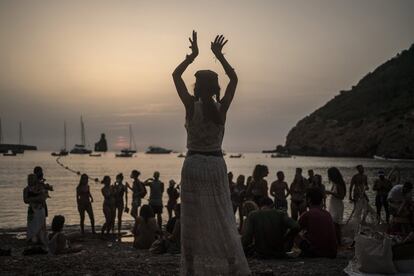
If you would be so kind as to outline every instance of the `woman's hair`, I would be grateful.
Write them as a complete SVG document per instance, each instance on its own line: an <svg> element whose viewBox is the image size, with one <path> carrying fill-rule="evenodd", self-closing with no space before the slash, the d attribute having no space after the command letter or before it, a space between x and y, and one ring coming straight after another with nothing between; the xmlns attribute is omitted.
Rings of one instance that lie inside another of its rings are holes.
<svg viewBox="0 0 414 276"><path fill-rule="evenodd" d="M255 166L252 177L253 177L253 180L257 180L256 181L266 176L268 172L268 168L267 166L258 164L258 165Z"/></svg>
<svg viewBox="0 0 414 276"><path fill-rule="evenodd" d="M63 228L65 221L65 217L61 215L55 215L52 221L51 227L53 232L60 232Z"/></svg>
<svg viewBox="0 0 414 276"><path fill-rule="evenodd" d="M149 205L146 204L141 207L139 216L143 218L146 223L147 223L150 218L154 218L155 216L154 212L150 205Z"/></svg>
<svg viewBox="0 0 414 276"><path fill-rule="evenodd" d="M337 185L340 185L346 194L346 187L345 182L339 169L335 167L332 167L328 169L328 177L329 181Z"/></svg>
<svg viewBox="0 0 414 276"><path fill-rule="evenodd" d="M78 187L84 185L88 183L88 175L86 174L82 174L80 178L79 184Z"/></svg>
<svg viewBox="0 0 414 276"><path fill-rule="evenodd" d="M194 87L194 95L197 101L201 99L203 107L203 111L204 119L212 122L216 124L223 124L219 111L212 96L216 97L216 102L220 102L220 87L218 81L218 74L210 70L201 70L196 72L195 76L196 80Z"/></svg>

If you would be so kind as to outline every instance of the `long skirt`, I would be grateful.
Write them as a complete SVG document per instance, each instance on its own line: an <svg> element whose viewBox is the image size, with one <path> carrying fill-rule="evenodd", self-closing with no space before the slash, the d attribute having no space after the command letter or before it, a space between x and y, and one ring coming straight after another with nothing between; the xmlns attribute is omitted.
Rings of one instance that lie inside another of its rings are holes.
<svg viewBox="0 0 414 276"><path fill-rule="evenodd" d="M181 189L181 275L250 275L250 271L244 254L233 211L227 174L227 168L224 159L220 157L199 155L190 155L185 159L182 170Z"/></svg>
<svg viewBox="0 0 414 276"><path fill-rule="evenodd" d="M333 196L330 196L328 203L328 210L331 215L333 222L338 224L342 224L343 220L344 210L344 205L343 200L341 200Z"/></svg>
<svg viewBox="0 0 414 276"><path fill-rule="evenodd" d="M41 207L43 208L32 208L32 212L29 217L28 215L27 226L27 239L32 242L34 243L38 243L47 248L48 241L47 241L46 218L45 208Z"/></svg>

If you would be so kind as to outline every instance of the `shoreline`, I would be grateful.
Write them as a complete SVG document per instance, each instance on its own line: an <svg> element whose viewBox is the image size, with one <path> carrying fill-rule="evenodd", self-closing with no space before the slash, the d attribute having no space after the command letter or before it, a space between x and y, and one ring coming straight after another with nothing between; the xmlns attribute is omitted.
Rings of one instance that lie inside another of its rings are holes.
<svg viewBox="0 0 414 276"><path fill-rule="evenodd" d="M0 256L0 275L79 275L179 275L180 255L165 254L159 255L152 255L146 250L138 250L132 247L132 240L130 235L124 235L127 239L118 243L108 239L102 238L100 234L92 235L89 228L85 229L87 233L72 243L74 245L80 245L84 248L81 252L54 256L48 255L41 255L23 256L22 253L26 245L24 232L27 230L23 227L0 229L0 243L2 249L12 248L12 256ZM318 258L270 259L265 260L248 258L248 263L253 275L345 275L344 270L352 256L354 251L343 249L339 251L336 259ZM65 233L79 232L79 225L69 225L64 228ZM123 233L127 230L124 226Z"/></svg>

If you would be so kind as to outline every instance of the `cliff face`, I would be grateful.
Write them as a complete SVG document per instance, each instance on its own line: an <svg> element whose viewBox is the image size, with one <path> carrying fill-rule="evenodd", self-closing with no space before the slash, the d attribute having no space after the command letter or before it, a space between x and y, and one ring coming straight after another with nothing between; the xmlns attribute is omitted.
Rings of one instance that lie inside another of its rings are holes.
<svg viewBox="0 0 414 276"><path fill-rule="evenodd" d="M348 91L343 91L322 107L300 121L289 133L286 140L286 148L291 154L302 155L338 156L370 157L377 155L393 158L414 158L414 44L409 50L405 50L392 59L386 62L360 80L358 84Z"/></svg>

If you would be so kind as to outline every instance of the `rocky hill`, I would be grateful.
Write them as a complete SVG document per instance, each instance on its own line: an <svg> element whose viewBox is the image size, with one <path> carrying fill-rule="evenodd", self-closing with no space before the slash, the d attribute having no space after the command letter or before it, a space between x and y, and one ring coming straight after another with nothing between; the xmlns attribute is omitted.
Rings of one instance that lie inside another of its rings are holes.
<svg viewBox="0 0 414 276"><path fill-rule="evenodd" d="M288 134L285 147L291 154L302 155L370 157L377 155L392 158L409 158L414 159L414 44L409 49L402 52L361 79L358 84L348 91L343 91L322 107L300 121Z"/></svg>

